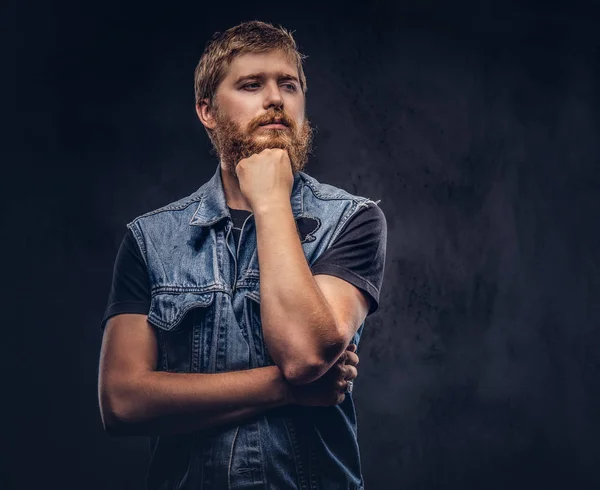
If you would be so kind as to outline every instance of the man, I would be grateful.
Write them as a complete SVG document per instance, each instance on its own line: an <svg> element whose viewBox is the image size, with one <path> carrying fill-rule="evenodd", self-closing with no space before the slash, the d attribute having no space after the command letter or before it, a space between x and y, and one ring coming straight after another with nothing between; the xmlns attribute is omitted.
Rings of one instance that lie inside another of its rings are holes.
<svg viewBox="0 0 600 490"><path fill-rule="evenodd" d="M305 114L306 80L294 39L287 30L253 20L213 36L196 69L196 111L213 144L220 161L213 178L189 196L133 219L117 255L110 298L102 324L104 331L99 374L99 398L103 424L111 435L151 435L152 458L146 482L151 489L363 489L354 406L350 394L358 363L356 351L366 316L377 308L383 275L387 231L384 215L375 202L320 182L303 172L311 146L312 130Z"/></svg>

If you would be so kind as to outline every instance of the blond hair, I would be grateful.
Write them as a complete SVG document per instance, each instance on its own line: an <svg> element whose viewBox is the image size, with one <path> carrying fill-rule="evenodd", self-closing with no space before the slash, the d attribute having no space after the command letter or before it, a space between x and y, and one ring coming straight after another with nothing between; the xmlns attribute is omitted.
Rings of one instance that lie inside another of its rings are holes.
<svg viewBox="0 0 600 490"><path fill-rule="evenodd" d="M216 32L205 48L194 73L196 106L200 103L202 99L209 98L208 104L211 108L215 106L217 88L225 77L227 69L235 57L245 53L260 53L278 49L284 51L292 60L296 66L302 92L306 95L307 89L306 78L303 69L303 60L308 57L299 52L292 33L281 26L275 27L269 23L254 20L242 23L227 30L222 33ZM212 140L211 131L206 128L209 136Z"/></svg>

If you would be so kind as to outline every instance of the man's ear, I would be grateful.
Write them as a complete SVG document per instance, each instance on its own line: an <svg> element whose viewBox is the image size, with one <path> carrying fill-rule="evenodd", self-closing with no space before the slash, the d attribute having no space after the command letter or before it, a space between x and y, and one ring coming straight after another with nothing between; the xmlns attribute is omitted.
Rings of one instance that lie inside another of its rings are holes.
<svg viewBox="0 0 600 490"><path fill-rule="evenodd" d="M209 98L199 100L201 101L196 104L196 112L198 117L204 126L210 129L214 129L216 126L216 122L214 116L214 108L211 108L209 104Z"/></svg>

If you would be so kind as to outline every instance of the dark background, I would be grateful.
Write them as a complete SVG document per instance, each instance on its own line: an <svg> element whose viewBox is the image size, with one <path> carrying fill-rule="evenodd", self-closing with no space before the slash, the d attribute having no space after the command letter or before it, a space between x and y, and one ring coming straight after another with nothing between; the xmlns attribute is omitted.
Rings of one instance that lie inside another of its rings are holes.
<svg viewBox="0 0 600 490"><path fill-rule="evenodd" d="M599 489L600 336L599 332L600 104L600 9L595 2L391 1L348 4L188 2L33 2L8 4L1 22L3 59L2 230L3 283L1 489L141 489L148 460L147 440L108 437L103 431L97 403L97 371L101 337L100 322L108 296L114 259L128 220L192 192L212 176L217 163L194 109L193 70L211 34L247 20L260 19L291 28L306 59L308 117L317 128L316 147L306 171L319 180L380 201L388 223L387 259L380 309L367 320L355 393L366 489Z"/></svg>

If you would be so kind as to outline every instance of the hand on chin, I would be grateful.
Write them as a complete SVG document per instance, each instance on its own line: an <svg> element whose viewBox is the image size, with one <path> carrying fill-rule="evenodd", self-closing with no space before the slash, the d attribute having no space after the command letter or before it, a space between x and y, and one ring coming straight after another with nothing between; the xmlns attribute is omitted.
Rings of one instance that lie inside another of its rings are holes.
<svg viewBox="0 0 600 490"><path fill-rule="evenodd" d="M273 148L265 147L263 150L239 161L236 170L240 186L240 190L255 213L259 206L266 206L289 201L293 184L293 176L290 159L286 148Z"/></svg>

